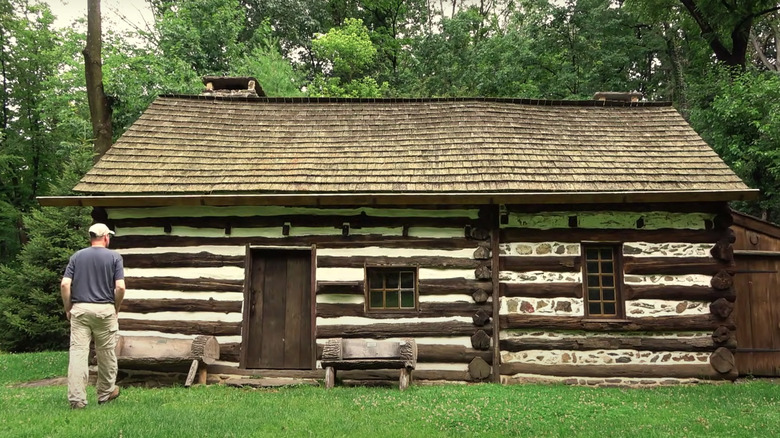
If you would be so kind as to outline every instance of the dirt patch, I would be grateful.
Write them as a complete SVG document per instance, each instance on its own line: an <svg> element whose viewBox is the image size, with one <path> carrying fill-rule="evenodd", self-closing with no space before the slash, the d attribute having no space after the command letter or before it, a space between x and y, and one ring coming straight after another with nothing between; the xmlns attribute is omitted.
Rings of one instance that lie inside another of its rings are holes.
<svg viewBox="0 0 780 438"><path fill-rule="evenodd" d="M50 386L67 385L67 377L56 377L52 378L44 379L33 381L14 384L9 386L14 388L18 388L41 387Z"/></svg>

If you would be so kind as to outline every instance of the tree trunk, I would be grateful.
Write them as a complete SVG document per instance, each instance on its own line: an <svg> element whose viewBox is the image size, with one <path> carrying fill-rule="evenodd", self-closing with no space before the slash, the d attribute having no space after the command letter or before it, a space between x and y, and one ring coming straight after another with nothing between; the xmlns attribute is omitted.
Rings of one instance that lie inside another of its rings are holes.
<svg viewBox="0 0 780 438"><path fill-rule="evenodd" d="M85 69L87 93L94 139L94 161L97 162L111 146L113 132L111 122L112 111L104 91L101 54L102 46L102 28L101 21L100 0L88 0L88 22L86 48L82 51L85 61Z"/></svg>

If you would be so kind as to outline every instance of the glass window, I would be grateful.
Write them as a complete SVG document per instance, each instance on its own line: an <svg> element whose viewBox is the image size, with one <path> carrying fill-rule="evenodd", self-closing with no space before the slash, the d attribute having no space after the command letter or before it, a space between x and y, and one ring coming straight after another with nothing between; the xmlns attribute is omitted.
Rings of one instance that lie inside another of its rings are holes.
<svg viewBox="0 0 780 438"><path fill-rule="evenodd" d="M413 268L390 268L366 267L368 305L369 310L401 310L417 308L417 271Z"/></svg>
<svg viewBox="0 0 780 438"><path fill-rule="evenodd" d="M618 283L620 271L616 270L619 266L618 247L610 245L595 245L583 244L585 260L583 278L586 284L584 285L587 292L585 296L587 316L602 318L616 318L622 316L623 303L620 299L620 292Z"/></svg>

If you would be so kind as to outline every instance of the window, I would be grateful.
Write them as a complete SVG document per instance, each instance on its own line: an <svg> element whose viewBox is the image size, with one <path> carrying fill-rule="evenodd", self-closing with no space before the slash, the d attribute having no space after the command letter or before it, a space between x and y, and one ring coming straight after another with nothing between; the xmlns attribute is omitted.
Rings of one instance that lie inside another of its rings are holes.
<svg viewBox="0 0 780 438"><path fill-rule="evenodd" d="M415 268L366 268L368 310L412 310L417 308L417 272Z"/></svg>
<svg viewBox="0 0 780 438"><path fill-rule="evenodd" d="M585 302L586 316L602 318L615 318L620 317L624 314L620 293L620 289L622 268L619 270L619 246L609 245L599 245L583 244L584 262L584 270Z"/></svg>

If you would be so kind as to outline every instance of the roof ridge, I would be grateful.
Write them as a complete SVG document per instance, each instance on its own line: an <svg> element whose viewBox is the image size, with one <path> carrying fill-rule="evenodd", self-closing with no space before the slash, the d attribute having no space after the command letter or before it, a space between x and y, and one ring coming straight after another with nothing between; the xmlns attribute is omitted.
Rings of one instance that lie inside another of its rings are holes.
<svg viewBox="0 0 780 438"><path fill-rule="evenodd" d="M562 100L518 98L482 97L447 97L405 98L400 97L388 98L356 98L334 97L265 97L243 96L196 95L188 94L162 94L157 97L164 98L189 99L196 100L217 100L274 103L304 104L311 103L380 103L384 104L399 103L425 103L448 102L485 102L519 104L539 106L572 106L595 107L671 107L673 102L665 101L625 102L615 101L579 100Z"/></svg>

